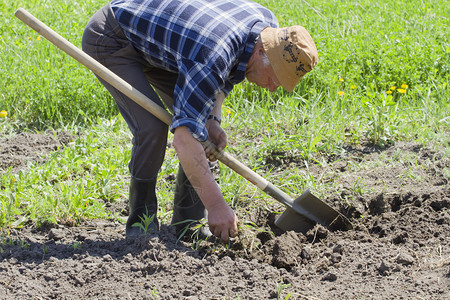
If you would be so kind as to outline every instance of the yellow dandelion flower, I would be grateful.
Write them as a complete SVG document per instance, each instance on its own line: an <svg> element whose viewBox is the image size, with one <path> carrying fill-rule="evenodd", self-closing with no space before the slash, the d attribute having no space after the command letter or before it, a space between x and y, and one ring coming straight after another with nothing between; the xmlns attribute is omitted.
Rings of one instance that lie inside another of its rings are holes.
<svg viewBox="0 0 450 300"><path fill-rule="evenodd" d="M338 94L339 96L343 96L345 94L344 91L339 91Z"/></svg>
<svg viewBox="0 0 450 300"><path fill-rule="evenodd" d="M5 118L7 116L7 112L5 110L1 110L3 111L0 111L0 116L1 118Z"/></svg>
<svg viewBox="0 0 450 300"><path fill-rule="evenodd" d="M31 40L31 37L28 37L28 40Z"/></svg>
<svg viewBox="0 0 450 300"><path fill-rule="evenodd" d="M386 94L392 94L392 92L393 91L390 90L386 91Z"/></svg>
<svg viewBox="0 0 450 300"><path fill-rule="evenodd" d="M407 89L409 86L406 84L402 84L401 87L403 89Z"/></svg>
<svg viewBox="0 0 450 300"><path fill-rule="evenodd" d="M396 86L392 86L391 85L390 90L394 91L396 88Z"/></svg>
<svg viewBox="0 0 450 300"><path fill-rule="evenodd" d="M41 39L41 37L39 36L35 39L38 41L42 40Z"/></svg>
<svg viewBox="0 0 450 300"><path fill-rule="evenodd" d="M350 85L352 86L349 88L354 89L357 87L355 85Z"/></svg>
<svg viewBox="0 0 450 300"><path fill-rule="evenodd" d="M226 110L226 114L229 115L231 114L231 111L228 107Z"/></svg>
<svg viewBox="0 0 450 300"><path fill-rule="evenodd" d="M403 94L406 93L406 89L400 89L402 88L396 90L398 91L398 92Z"/></svg>
<svg viewBox="0 0 450 300"><path fill-rule="evenodd" d="M344 82L344 79L342 78L339 79L340 82Z"/></svg>

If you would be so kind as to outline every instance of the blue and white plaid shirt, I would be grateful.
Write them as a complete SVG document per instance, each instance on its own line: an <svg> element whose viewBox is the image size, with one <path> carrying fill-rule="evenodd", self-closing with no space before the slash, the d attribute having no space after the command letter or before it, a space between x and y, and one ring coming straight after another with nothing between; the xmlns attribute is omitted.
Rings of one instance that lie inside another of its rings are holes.
<svg viewBox="0 0 450 300"><path fill-rule="evenodd" d="M204 141L209 137L205 125L208 116L213 108L216 95L222 91L227 95L232 89L234 85L244 80L246 68L253 49L255 41L261 31L267 26L278 27L278 22L272 12L259 4L246 0L113 0L111 5L116 17L126 36L151 65L179 74L174 91L174 116L169 130L185 125L198 141Z"/></svg>

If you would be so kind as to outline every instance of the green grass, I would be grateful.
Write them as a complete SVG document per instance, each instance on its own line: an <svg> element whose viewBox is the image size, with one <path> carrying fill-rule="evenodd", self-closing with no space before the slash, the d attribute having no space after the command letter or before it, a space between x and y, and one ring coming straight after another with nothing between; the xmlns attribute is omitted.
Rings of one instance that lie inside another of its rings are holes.
<svg viewBox="0 0 450 300"><path fill-rule="evenodd" d="M118 113L115 105L104 88L100 85L94 75L73 59L50 43L14 16L15 12L19 6L26 9L76 46L81 47L81 39L84 27L90 17L105 1L10 1L2 0L0 6L0 16L4 21L0 26L0 45L2 49L0 55L2 63L0 67L3 84L0 97L0 109L8 111L9 118L15 121L18 128L35 128L42 129L72 125L88 125L96 122L97 118L104 117L109 118Z"/></svg>
<svg viewBox="0 0 450 300"><path fill-rule="evenodd" d="M443 146L448 148L450 116L449 70L450 66L449 20L450 10L446 1L318 1L261 1L262 4L272 9L282 26L300 24L309 30L319 50L319 63L313 72L305 77L292 94L281 90L271 94L247 83L239 84L225 101L224 123L229 139L228 151L259 173L291 195L298 195L305 187L329 192L333 183L309 172L308 165L325 163L324 158L340 152L343 145L369 143L382 147L400 140L413 141L431 146ZM8 111L8 117L0 119L0 135L12 135L22 130L39 131L63 128L84 133L59 152L51 154L47 162L16 174L6 169L0 176L0 227L19 227L27 223L41 224L45 222L78 222L85 218L118 218L104 210L108 202L122 201L127 195L128 183L129 133L110 96L91 72L14 17L15 9L23 7L71 42L80 48L83 29L90 16L108 1L28 0L10 1L0 0L0 16L3 21L0 25L0 68L3 84L0 90L0 110ZM234 207L245 207L267 196L221 164L221 187L226 198ZM169 148L160 175L157 194L161 200L158 217L164 222L169 221L173 186L172 178L178 163L173 148ZM286 170L276 169L273 159L290 159L305 163L307 167ZM355 190L364 191L364 181L361 177L355 184ZM409 86L400 91L402 85Z"/></svg>
<svg viewBox="0 0 450 300"><path fill-rule="evenodd" d="M125 190L127 167L130 151L128 144L129 137L123 122L105 121L93 128L71 142L63 149L50 155L46 163L41 165L29 164L29 170L16 173L10 171L4 172L0 178L0 198L2 202L2 210L0 225L12 224L14 226L21 226L23 222L30 221L39 225L44 222L76 223L85 218L98 218L107 217L105 210L105 202L116 202ZM104 134L107 129L109 134Z"/></svg>

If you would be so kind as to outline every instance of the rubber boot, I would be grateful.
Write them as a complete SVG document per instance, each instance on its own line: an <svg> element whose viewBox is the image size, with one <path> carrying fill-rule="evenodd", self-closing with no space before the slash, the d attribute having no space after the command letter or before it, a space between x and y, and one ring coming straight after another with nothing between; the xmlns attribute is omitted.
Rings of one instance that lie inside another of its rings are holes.
<svg viewBox="0 0 450 300"><path fill-rule="evenodd" d="M156 187L156 180L146 181L132 178L130 183L129 198L129 216L126 225L126 236L130 237L153 233L159 231L159 223L157 219L157 201L155 189ZM151 220L147 218L153 218L150 223L146 224L146 222ZM143 226L135 226L140 224Z"/></svg>
<svg viewBox="0 0 450 300"><path fill-rule="evenodd" d="M204 218L207 218L207 211L195 190L189 181L180 164L179 167L176 180L174 199L173 218L172 216L171 224L175 226L177 237L182 237L185 239L203 239L214 238L206 225L198 229L192 229L192 227L196 226L200 223L198 221Z"/></svg>

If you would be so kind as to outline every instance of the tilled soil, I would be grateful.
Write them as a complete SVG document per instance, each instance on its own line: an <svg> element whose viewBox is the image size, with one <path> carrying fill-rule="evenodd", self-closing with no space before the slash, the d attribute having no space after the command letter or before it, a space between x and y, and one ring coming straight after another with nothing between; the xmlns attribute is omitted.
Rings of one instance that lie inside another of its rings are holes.
<svg viewBox="0 0 450 300"><path fill-rule="evenodd" d="M108 220L92 220L75 227L52 225L37 228L24 228L3 233L0 255L0 298L5 299L437 299L450 299L450 191L448 183L450 159L444 155L444 150L433 150L417 145L400 143L384 150L371 147L349 148L335 162L326 167L316 166L309 171L330 175L336 183L340 194L323 200L346 215L355 227L349 231L331 231L318 225L306 233L280 232L274 227L275 211L283 211L281 205L270 201L263 207L241 214L239 218L255 223L256 227L246 229L229 245L205 241L197 243L178 241L171 226L162 225L160 232L143 238L125 238L123 224ZM68 137L64 134L45 135L23 134L2 141L0 152L1 169L7 167L6 160L17 170L24 168L27 160L39 159L39 154L57 149ZM374 162L371 168L355 168L351 166L369 162ZM399 157L395 162L387 163L389 157ZM125 203L117 203L118 211L124 207Z"/></svg>

